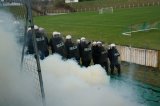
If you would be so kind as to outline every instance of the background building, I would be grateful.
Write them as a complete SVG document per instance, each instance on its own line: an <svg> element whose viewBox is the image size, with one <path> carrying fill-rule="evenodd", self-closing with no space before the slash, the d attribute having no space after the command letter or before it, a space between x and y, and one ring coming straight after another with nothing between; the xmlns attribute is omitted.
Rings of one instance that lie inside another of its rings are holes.
<svg viewBox="0 0 160 106"><path fill-rule="evenodd" d="M75 2L79 2L79 0L65 0L65 3L70 3Z"/></svg>

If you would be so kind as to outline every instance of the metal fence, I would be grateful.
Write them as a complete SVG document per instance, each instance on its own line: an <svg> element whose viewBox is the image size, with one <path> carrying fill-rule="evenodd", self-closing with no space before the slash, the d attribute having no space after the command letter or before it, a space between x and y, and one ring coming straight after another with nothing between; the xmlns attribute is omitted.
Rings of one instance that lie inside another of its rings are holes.
<svg viewBox="0 0 160 106"><path fill-rule="evenodd" d="M126 8L136 8L140 7L153 6L160 6L160 1L155 1L151 2L152 1L148 2L141 2L143 3L139 2L127 3L117 3L113 4L99 5L92 6L90 7L91 6L85 7L77 7L79 8L74 7L76 13L77 12L84 12L95 11L99 11L99 9L108 7L112 7L113 9ZM46 13L50 14L51 13L69 13L70 11L66 9L55 9L52 7L50 7L46 9ZM36 14L39 15L41 14Z"/></svg>
<svg viewBox="0 0 160 106"><path fill-rule="evenodd" d="M119 51L121 55L120 57L121 61L123 61L133 63L142 65L147 66L156 67L156 68L160 67L160 61L159 56L160 58L160 52L157 50L151 50L136 48L129 47L123 46L117 46L117 48Z"/></svg>
<svg viewBox="0 0 160 106"><path fill-rule="evenodd" d="M158 67L160 70L160 51L158 51Z"/></svg>

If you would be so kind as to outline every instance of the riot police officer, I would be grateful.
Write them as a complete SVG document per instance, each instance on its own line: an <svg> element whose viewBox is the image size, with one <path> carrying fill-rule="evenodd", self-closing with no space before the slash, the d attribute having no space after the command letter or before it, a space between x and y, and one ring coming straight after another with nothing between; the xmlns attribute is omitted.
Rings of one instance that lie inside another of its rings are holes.
<svg viewBox="0 0 160 106"><path fill-rule="evenodd" d="M38 52L39 53L40 59L44 59L46 57L45 54L46 50L48 50L48 45L47 47L46 39L44 35L44 34L41 33L38 26L36 24L34 27L36 39Z"/></svg>
<svg viewBox="0 0 160 106"><path fill-rule="evenodd" d="M78 63L79 64L80 64L80 60L79 51L77 44L72 41L72 36L71 35L67 35L66 38L65 42L66 56L67 59L75 59Z"/></svg>
<svg viewBox="0 0 160 106"><path fill-rule="evenodd" d="M92 52L90 42L89 42L83 37L82 36L80 44L81 50L80 48L81 52L80 50L81 55L79 56L81 56L82 66L88 67L90 65L92 57Z"/></svg>
<svg viewBox="0 0 160 106"><path fill-rule="evenodd" d="M110 49L108 51L108 55L110 62L111 75L115 74L114 73L114 67L116 67L118 72L118 76L119 75L121 74L121 70L120 65L118 61L118 58L120 55L117 49L116 50L116 45L115 44L111 44L110 47Z"/></svg>
<svg viewBox="0 0 160 106"><path fill-rule="evenodd" d="M26 39L27 37L26 41L27 49L27 54L34 54L34 48L32 40L32 31L30 26L27 31L27 36Z"/></svg>
<svg viewBox="0 0 160 106"><path fill-rule="evenodd" d="M108 71L108 55L107 48L101 43L103 42L98 41L97 43L99 54L98 56L99 60L98 61L101 66L105 69L107 74L109 74Z"/></svg>
<svg viewBox="0 0 160 106"><path fill-rule="evenodd" d="M98 46L96 41L92 42L92 59L94 64L99 64L99 56L98 58L99 55Z"/></svg>
<svg viewBox="0 0 160 106"><path fill-rule="evenodd" d="M53 35L51 39L50 40L50 44L52 52L53 53L57 53L63 57L64 59L66 56L65 47L63 38L59 35L62 33L58 32L54 31L56 32L53 32L52 36Z"/></svg>
<svg viewBox="0 0 160 106"><path fill-rule="evenodd" d="M47 36L45 32L45 29L41 27L40 26L39 31L42 37L43 35L45 39L45 45L43 45L47 47L44 47L45 51L44 49L44 54L46 58L49 54L49 47L48 49L49 45L49 44Z"/></svg>
<svg viewBox="0 0 160 106"><path fill-rule="evenodd" d="M37 45L38 52L40 57L40 59L44 59L45 55L45 50L48 49L46 45L47 45L45 41L45 39L44 35L41 34L39 30L39 27L36 25L34 25L35 38ZM26 51L30 54L34 54L35 53L34 48L33 40L32 39L33 33L31 29L32 28L28 28L27 35L27 44L28 50Z"/></svg>

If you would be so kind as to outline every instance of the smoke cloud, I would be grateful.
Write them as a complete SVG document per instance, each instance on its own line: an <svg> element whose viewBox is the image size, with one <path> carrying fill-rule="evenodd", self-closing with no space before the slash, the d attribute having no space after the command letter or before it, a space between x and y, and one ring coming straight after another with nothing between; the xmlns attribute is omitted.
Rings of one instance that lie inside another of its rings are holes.
<svg viewBox="0 0 160 106"><path fill-rule="evenodd" d="M31 81L32 78L28 76L28 75L21 72L20 71L20 67L21 51L21 47L16 43L17 41L17 37L18 33L16 32L17 28L17 24L14 23L15 21L14 17L10 14L5 11L1 11L0 9L0 105L3 106L34 106L38 104L38 102L35 98L37 97L34 95L33 94L33 89L35 88L32 88L33 83Z"/></svg>
<svg viewBox="0 0 160 106"><path fill-rule="evenodd" d="M133 99L135 95L132 89L128 88L128 86L122 87L117 87L120 85L115 82L115 86L111 86L110 81L110 77L106 75L105 70L99 65L91 66L87 68L81 67L73 60L62 60L60 55L55 54L48 57L41 61L42 71L47 106L141 106ZM0 11L0 51L1 49L0 56L0 105L3 106L40 106L42 105L35 93L39 89L34 88L33 77L28 75L27 72L20 72L20 68L21 48L17 43L17 39L16 25L12 24L15 19L11 14L4 12Z"/></svg>
<svg viewBox="0 0 160 106"><path fill-rule="evenodd" d="M133 90L125 86L123 86L117 83L113 86L110 85L110 77L106 75L105 70L99 65L97 65L91 66L87 68L83 67L81 68L77 63L72 60L63 61L59 55L50 55L50 56L45 59L45 60L41 61L43 73L45 90L47 103L48 105L46 106L54 106L52 105L59 106L110 106L139 106L141 105L135 102Z"/></svg>

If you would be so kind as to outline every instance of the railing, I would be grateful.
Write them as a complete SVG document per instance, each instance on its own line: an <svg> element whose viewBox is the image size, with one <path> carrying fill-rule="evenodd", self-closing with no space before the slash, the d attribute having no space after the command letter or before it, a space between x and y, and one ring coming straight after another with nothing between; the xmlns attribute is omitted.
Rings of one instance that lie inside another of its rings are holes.
<svg viewBox="0 0 160 106"><path fill-rule="evenodd" d="M126 8L134 8L138 7L153 6L160 6L160 1L155 2L154 0L153 2L149 2L143 3L139 2L127 3L122 3L110 4L106 4L106 6L102 5L104 6L102 6L97 5L96 7L96 5L92 7L80 8L74 8L75 10L75 12L84 12L93 11L97 11L102 8L111 7L113 7L113 9ZM69 13L70 11L69 10L65 10L64 8L64 10L60 9L61 10L56 10L51 7L46 10L47 13Z"/></svg>

